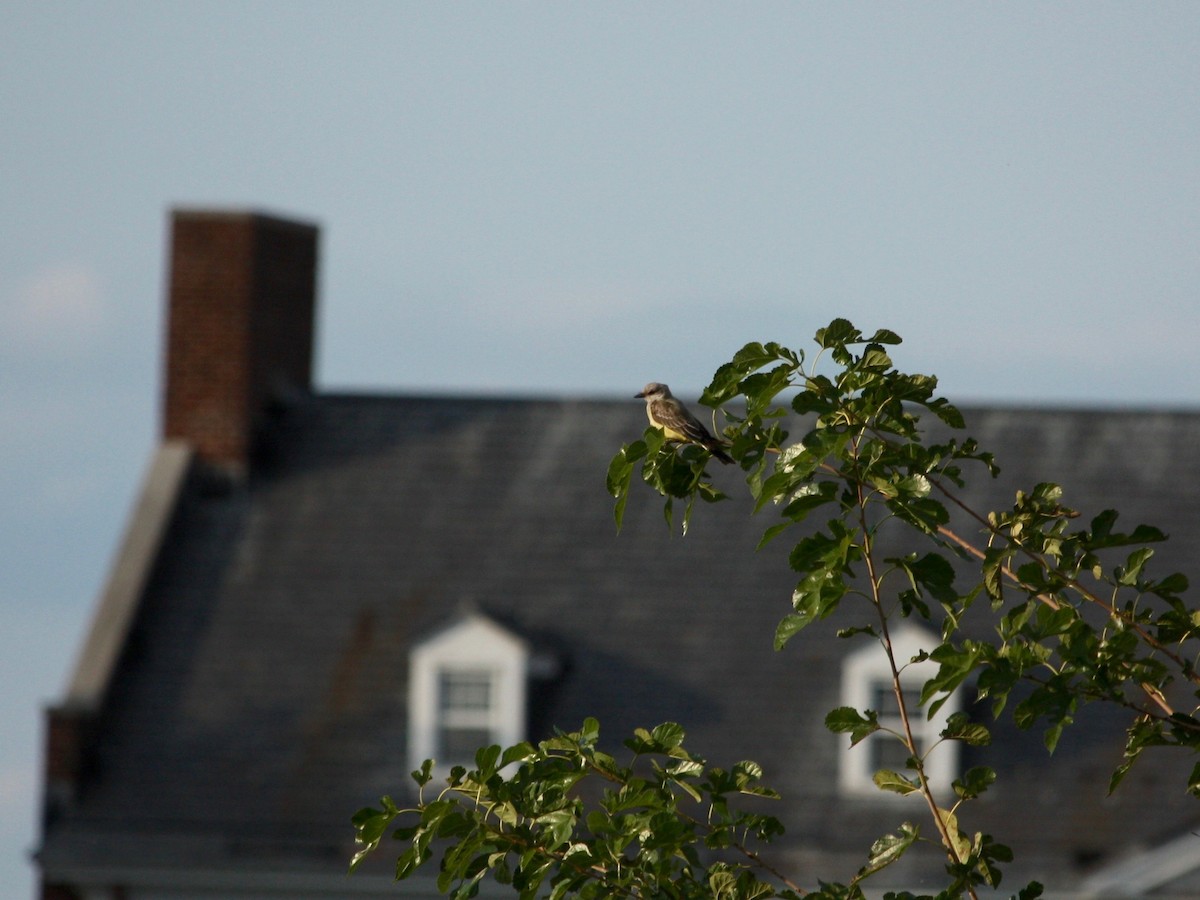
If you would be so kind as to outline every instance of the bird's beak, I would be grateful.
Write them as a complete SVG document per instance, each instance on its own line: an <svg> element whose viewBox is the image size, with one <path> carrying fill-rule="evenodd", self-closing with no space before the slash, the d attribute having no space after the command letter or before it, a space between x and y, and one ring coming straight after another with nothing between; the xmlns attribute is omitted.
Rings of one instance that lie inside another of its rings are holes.
<svg viewBox="0 0 1200 900"><path fill-rule="evenodd" d="M643 399L645 395L644 392L640 392L636 394L635 393L634 398L640 399Z"/></svg>

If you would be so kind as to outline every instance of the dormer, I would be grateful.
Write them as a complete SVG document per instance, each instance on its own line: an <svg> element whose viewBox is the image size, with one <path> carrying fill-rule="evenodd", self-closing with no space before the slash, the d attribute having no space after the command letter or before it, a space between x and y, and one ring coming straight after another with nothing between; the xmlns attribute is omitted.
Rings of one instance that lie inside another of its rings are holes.
<svg viewBox="0 0 1200 900"><path fill-rule="evenodd" d="M923 684L937 672L937 664L929 660L911 664L913 658L936 647L939 642L934 633L906 622L890 634L894 658L902 669L900 678L914 738L921 753L929 751L925 764L926 774L936 791L948 791L954 778L959 775L959 744L955 741L939 741L949 717L961 708L961 690L955 691L931 718L918 704ZM875 710L882 728L901 731L901 722L889 664L880 646L874 641L850 654L843 660L840 704L858 710ZM852 746L843 747L839 756L839 789L847 795L894 796L880 793L873 780L876 772L883 769L905 774L906 750L894 736L881 730Z"/></svg>
<svg viewBox="0 0 1200 900"><path fill-rule="evenodd" d="M531 650L528 642L481 612L468 612L420 642L411 652L409 679L409 763L416 770L427 757L435 760L435 773L444 774L455 765L472 766L476 749L492 744L511 745L525 739Z"/></svg>

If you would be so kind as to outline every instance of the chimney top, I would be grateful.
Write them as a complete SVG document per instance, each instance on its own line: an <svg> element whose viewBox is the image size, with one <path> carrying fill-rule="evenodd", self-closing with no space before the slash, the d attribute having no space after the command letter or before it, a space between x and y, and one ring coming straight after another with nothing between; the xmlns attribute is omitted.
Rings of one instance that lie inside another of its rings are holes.
<svg viewBox="0 0 1200 900"><path fill-rule="evenodd" d="M290 393L311 391L317 266L318 228L314 225L254 212L210 210L175 210L172 214L163 418L163 438L187 440L200 460L240 475L248 471L268 407L276 398Z"/></svg>

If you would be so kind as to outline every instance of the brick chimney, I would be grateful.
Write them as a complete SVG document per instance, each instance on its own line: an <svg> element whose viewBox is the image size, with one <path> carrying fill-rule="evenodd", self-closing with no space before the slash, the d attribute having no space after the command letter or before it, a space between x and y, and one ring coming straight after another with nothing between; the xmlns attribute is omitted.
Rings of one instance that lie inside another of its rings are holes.
<svg viewBox="0 0 1200 900"><path fill-rule="evenodd" d="M265 414L273 402L311 389L316 283L318 229L312 225L246 212L176 210L172 213L163 438L182 439L192 445L199 459L238 475L248 471Z"/></svg>

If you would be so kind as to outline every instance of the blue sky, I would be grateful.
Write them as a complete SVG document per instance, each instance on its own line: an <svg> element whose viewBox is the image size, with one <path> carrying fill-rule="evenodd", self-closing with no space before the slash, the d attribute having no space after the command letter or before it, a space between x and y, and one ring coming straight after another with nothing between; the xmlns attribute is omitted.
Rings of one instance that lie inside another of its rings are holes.
<svg viewBox="0 0 1200 900"><path fill-rule="evenodd" d="M0 8L0 408L0 883L33 891L24 854L34 842L40 707L60 692L157 435L165 220L171 206L257 208L318 222L323 232L317 377L322 388L626 397L652 379L692 393L747 339L803 344L834 315L901 333L900 367L939 374L945 394L959 402L1198 407L1195 339L1200 330L1200 7L1193 2L957 4L465 3L7 3ZM631 399L630 436L641 433L641 412Z"/></svg>

